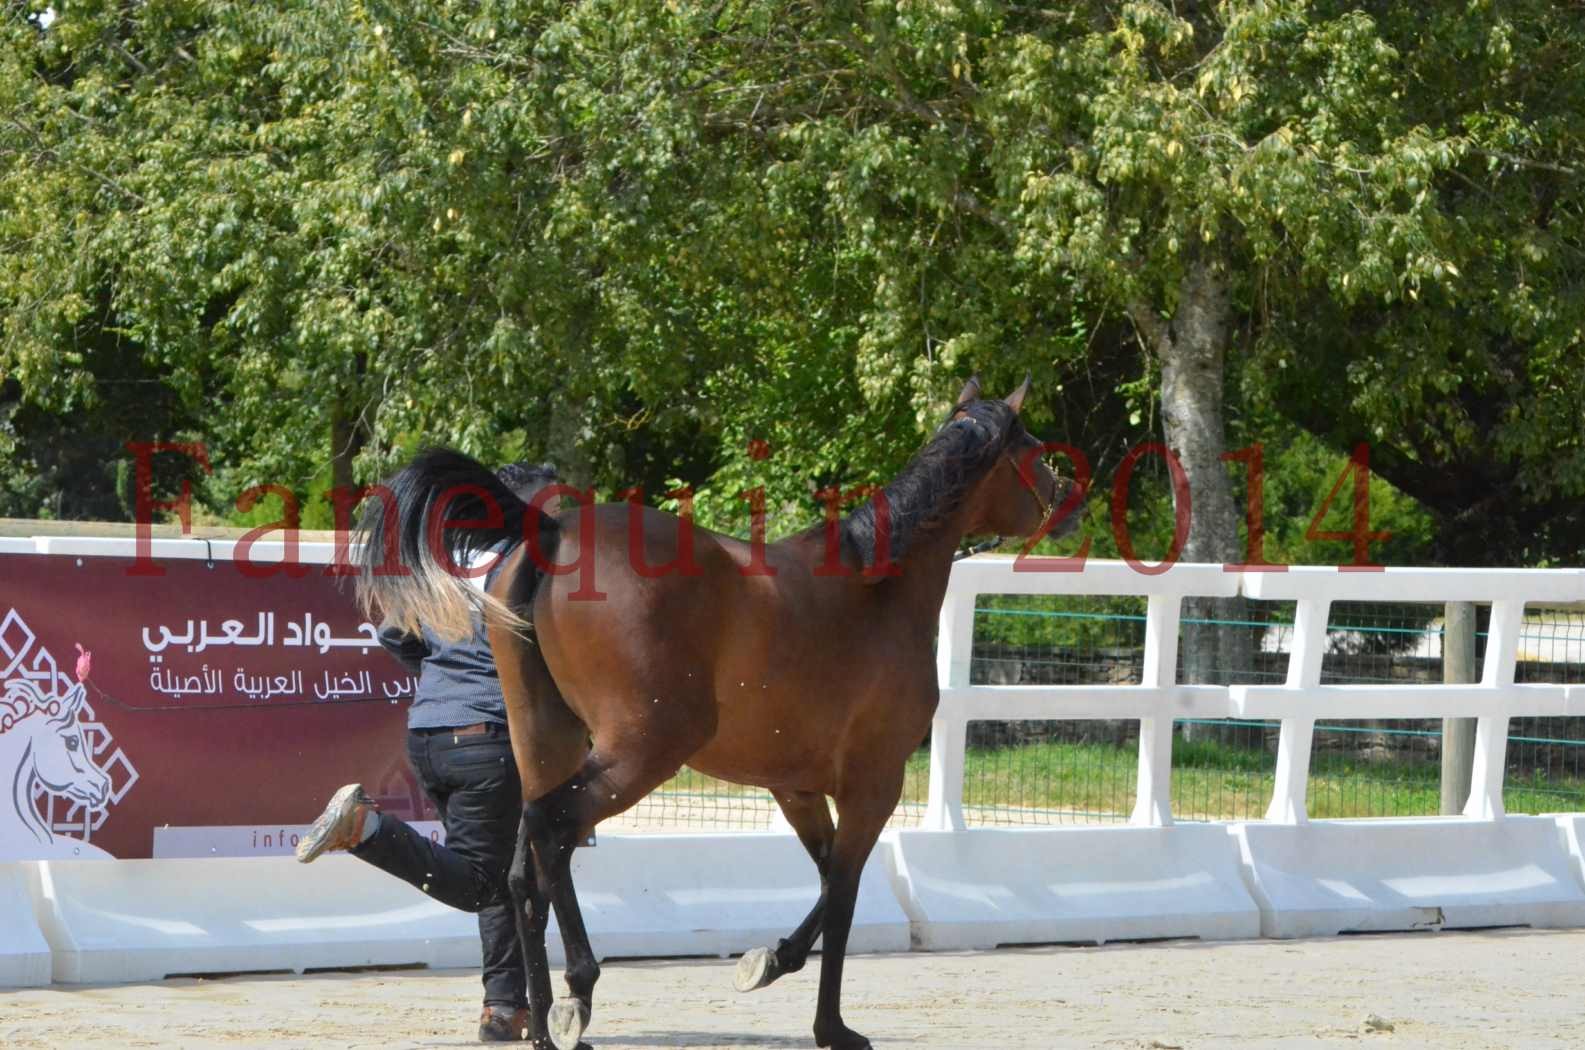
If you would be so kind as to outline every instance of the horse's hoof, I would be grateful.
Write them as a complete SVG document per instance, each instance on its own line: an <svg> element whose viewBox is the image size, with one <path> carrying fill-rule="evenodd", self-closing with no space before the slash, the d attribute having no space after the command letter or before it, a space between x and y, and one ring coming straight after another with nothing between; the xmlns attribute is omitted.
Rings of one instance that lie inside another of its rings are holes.
<svg viewBox="0 0 1585 1050"><path fill-rule="evenodd" d="M587 1026L590 1015L590 1007L580 999L564 999L553 1002L548 1017L548 1026L552 1042L557 1050L579 1050L580 1038Z"/></svg>
<svg viewBox="0 0 1585 1050"><path fill-rule="evenodd" d="M748 992L767 986L783 974L775 954L771 949L760 947L746 952L740 959L735 971L734 986L738 992Z"/></svg>
<svg viewBox="0 0 1585 1050"><path fill-rule="evenodd" d="M816 1039L817 1046L831 1050L873 1050L870 1041L855 1031L844 1027L834 1034L824 1037L817 1032Z"/></svg>

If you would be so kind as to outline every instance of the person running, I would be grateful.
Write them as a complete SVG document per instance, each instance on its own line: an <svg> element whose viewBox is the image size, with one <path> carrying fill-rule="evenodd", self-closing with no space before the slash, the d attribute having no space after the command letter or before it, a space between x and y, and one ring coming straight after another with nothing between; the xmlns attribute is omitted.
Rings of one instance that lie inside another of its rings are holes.
<svg viewBox="0 0 1585 1050"><path fill-rule="evenodd" d="M343 850L411 884L450 907L477 913L483 960L484 1005L477 1036L482 1043L525 1039L529 1021L523 960L507 881L522 805L520 782L509 739L503 694L481 616L475 612L472 637L451 643L427 630L416 636L393 627L380 630L380 643L419 678L408 714L408 760L438 812L447 835L443 847L392 815L383 813L357 782L340 788L297 846L297 859L306 864L326 852ZM496 477L526 502L557 477L553 466L517 463L498 470ZM510 547L500 548L484 583L488 587Z"/></svg>

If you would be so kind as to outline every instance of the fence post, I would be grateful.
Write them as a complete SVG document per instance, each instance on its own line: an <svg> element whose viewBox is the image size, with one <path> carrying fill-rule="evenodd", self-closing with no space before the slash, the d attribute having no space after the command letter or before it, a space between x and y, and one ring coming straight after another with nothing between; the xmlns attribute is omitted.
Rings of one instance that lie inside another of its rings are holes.
<svg viewBox="0 0 1585 1050"><path fill-rule="evenodd" d="M1477 721L1471 791L1463 814L1468 817L1490 820L1501 819L1505 814L1503 794L1509 715L1505 712L1481 717ZM1494 689L1494 696L1501 698L1506 687L1513 684L1518 645L1518 635L1523 623L1524 601L1517 599L1493 600L1481 684Z"/></svg>
<svg viewBox="0 0 1585 1050"><path fill-rule="evenodd" d="M1477 718L1445 718L1443 722L1441 753L1441 793L1440 812L1444 815L1462 814L1469 798L1474 764ZM1476 682L1476 610L1473 602L1446 602L1443 638L1443 682L1449 684L1468 684Z"/></svg>
<svg viewBox="0 0 1585 1050"><path fill-rule="evenodd" d="M1306 805L1307 785L1314 730L1314 718L1282 718L1272 800L1265 819L1277 823L1300 824L1308 822ZM1331 599L1319 598L1300 598L1296 604L1293 648L1290 656L1286 685L1307 688L1319 685Z"/></svg>
<svg viewBox="0 0 1585 1050"><path fill-rule="evenodd" d="M1170 798L1172 758L1173 719L1169 703L1158 703L1157 713L1140 718L1138 753L1138 781L1135 807L1131 819L1132 825L1163 826L1173 823ZM1151 595L1148 600L1142 684L1147 687L1165 688L1175 684L1179 629L1182 601L1179 596Z"/></svg>
<svg viewBox="0 0 1585 1050"><path fill-rule="evenodd" d="M965 829L962 806L967 721L959 712L957 703L950 698L932 721L928 798L922 827L933 830L957 831ZM975 593L967 588L954 588L949 580L948 592L941 606L936 653L938 684L941 689L965 688L970 682L974 619Z"/></svg>

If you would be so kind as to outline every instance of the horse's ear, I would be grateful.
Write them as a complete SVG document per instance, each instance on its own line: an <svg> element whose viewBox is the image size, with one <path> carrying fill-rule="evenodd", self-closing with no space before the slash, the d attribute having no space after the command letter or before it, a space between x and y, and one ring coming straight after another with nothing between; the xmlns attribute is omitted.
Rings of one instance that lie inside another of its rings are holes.
<svg viewBox="0 0 1585 1050"><path fill-rule="evenodd" d="M981 386L977 374L969 379L956 399L953 411L955 412L980 397L981 393Z"/></svg>
<svg viewBox="0 0 1585 1050"><path fill-rule="evenodd" d="M1024 401L1031 388L1031 375L1026 372L1026 377L1018 389L1003 400L1014 410L1015 414L1020 412Z"/></svg>

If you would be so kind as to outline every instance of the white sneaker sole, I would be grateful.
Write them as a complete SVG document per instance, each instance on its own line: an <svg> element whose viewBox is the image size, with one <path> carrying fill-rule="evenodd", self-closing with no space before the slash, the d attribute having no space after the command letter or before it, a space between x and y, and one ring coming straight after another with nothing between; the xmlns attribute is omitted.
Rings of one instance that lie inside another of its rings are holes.
<svg viewBox="0 0 1585 1050"><path fill-rule="evenodd" d="M357 799L361 791L361 784L355 783L346 785L339 789L296 847L296 859L301 863L309 863L326 851L329 842L338 826L345 818L347 809L357 805Z"/></svg>

